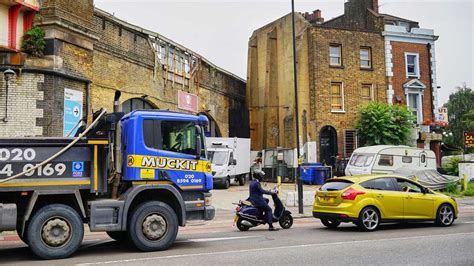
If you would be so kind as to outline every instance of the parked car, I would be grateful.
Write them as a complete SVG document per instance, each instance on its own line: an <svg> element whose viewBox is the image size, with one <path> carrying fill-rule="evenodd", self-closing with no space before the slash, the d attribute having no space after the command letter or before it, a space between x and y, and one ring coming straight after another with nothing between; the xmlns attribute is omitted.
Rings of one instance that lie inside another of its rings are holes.
<svg viewBox="0 0 474 266"><path fill-rule="evenodd" d="M436 169L436 158L433 151L424 149L406 146L380 145L376 145L374 146L362 147L355 150L352 155L345 169L345 176L364 174L392 173L399 168L406 167L423 170L424 169Z"/></svg>
<svg viewBox="0 0 474 266"><path fill-rule="evenodd" d="M316 193L313 208L313 216L320 219L325 227L336 228L342 222L352 222L364 231L372 231L377 229L380 223L387 222L416 221L432 221L441 226L450 226L457 217L458 213L457 203L453 198L426 188L411 180L403 177L389 174L379 174L377 175L367 175L351 176L329 179Z"/></svg>

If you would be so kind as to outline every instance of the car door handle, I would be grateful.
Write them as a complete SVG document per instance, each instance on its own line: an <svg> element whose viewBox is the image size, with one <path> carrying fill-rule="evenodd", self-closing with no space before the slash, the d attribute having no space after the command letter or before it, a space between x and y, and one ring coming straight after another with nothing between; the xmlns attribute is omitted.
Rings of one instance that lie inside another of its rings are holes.
<svg viewBox="0 0 474 266"><path fill-rule="evenodd" d="M379 198L383 198L385 196L382 194L377 194L378 199Z"/></svg>

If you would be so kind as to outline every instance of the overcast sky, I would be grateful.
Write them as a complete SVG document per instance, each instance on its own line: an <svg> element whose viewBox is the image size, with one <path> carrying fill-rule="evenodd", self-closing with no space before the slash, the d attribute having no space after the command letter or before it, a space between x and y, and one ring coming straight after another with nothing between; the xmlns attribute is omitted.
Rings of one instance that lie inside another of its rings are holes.
<svg viewBox="0 0 474 266"><path fill-rule="evenodd" d="M166 0L94 0L96 6L128 22L159 33L181 44L205 57L215 64L245 79L247 74L247 50L248 40L254 30L291 12L291 1L275 0L245 1L227 0ZM455 87L466 83L468 87L473 88L474 67L474 33L474 0L379 0L380 12L402 17L419 22L421 28L432 28L439 37L435 45L437 64L438 85L442 87L439 91L439 101L440 105L447 101L450 93L455 92ZM345 0L295 0L295 10L299 12L310 12L316 9L322 9L322 16L327 20L342 14Z"/></svg>

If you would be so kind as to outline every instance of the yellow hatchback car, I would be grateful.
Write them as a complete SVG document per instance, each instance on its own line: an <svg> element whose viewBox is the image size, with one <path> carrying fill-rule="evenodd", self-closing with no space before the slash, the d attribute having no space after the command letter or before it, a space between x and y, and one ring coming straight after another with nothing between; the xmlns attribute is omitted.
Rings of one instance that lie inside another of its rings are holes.
<svg viewBox="0 0 474 266"><path fill-rule="evenodd" d="M386 174L378 175L363 175L343 177L330 179L316 192L313 210L313 216L320 219L325 227L336 228L342 222L352 222L364 231L371 231L376 230L380 223L387 222L410 221L432 221L441 226L450 226L458 216L457 202L453 198L431 190L407 178Z"/></svg>

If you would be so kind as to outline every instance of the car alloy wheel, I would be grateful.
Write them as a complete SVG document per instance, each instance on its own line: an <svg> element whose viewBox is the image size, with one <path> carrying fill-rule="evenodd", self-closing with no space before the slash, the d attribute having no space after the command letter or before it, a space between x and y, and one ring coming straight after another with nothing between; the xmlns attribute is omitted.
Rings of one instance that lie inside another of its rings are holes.
<svg viewBox="0 0 474 266"><path fill-rule="evenodd" d="M376 229L378 227L379 223L379 215L377 211L377 210L372 207L367 207L362 210L362 211L359 218L359 223L362 229L366 231L372 231Z"/></svg>
<svg viewBox="0 0 474 266"><path fill-rule="evenodd" d="M438 212L437 222L441 225L446 226L447 226L451 225L454 221L454 213L453 208L449 205L445 204L441 206Z"/></svg>

